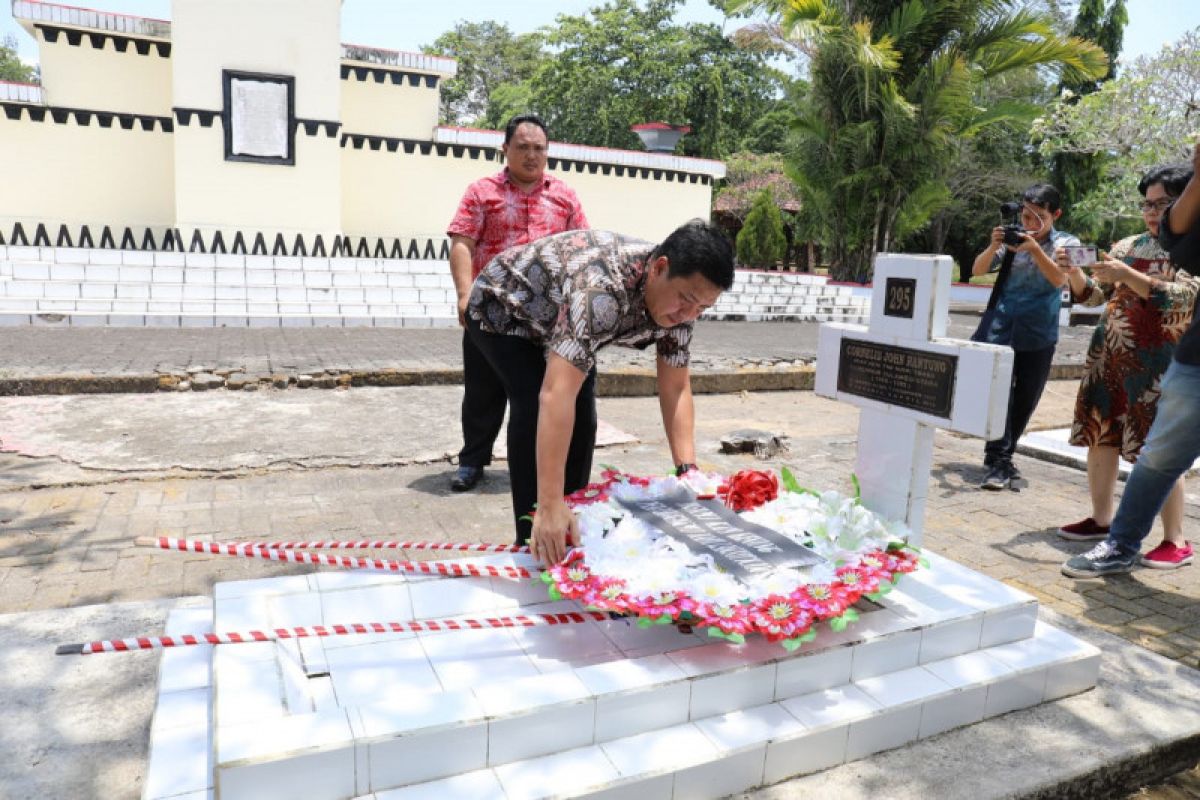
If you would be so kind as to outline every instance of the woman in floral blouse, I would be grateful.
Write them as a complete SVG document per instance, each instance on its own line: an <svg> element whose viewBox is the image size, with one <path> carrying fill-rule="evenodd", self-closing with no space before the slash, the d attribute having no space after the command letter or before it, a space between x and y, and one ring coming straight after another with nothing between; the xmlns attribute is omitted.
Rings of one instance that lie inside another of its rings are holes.
<svg viewBox="0 0 1200 800"><path fill-rule="evenodd" d="M1079 266L1071 267L1065 252L1056 253L1056 260L1067 271L1074 300L1091 306L1107 302L1088 349L1084 376L1078 392L1070 444L1088 447L1088 474L1093 516L1060 528L1061 537L1079 541L1104 540L1113 516L1113 496L1121 457L1131 462L1136 460L1156 412L1162 375L1171 361L1176 343L1190 323L1198 286L1197 279L1174 267L1157 241L1160 218L1164 210L1181 191L1191 176L1190 165L1157 167L1144 176L1138 186L1144 198L1140 208L1148 231L1122 240L1086 274ZM1168 569L1192 563L1193 549L1183 537L1184 485L1181 477L1161 511L1165 541L1141 558L1145 566Z"/></svg>

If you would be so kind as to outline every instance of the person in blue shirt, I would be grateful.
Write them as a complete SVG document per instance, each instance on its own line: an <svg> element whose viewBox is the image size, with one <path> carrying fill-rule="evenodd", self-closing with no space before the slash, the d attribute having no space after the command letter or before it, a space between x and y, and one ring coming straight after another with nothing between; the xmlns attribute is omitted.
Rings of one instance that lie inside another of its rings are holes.
<svg viewBox="0 0 1200 800"><path fill-rule="evenodd" d="M1060 192L1050 184L1036 184L1023 192L1021 218L1023 243L1015 247L1011 271L1001 291L985 342L1010 346L1014 352L1012 379L1005 430L1002 438L986 442L984 463L986 474L981 486L988 490L1018 489L1026 484L1012 461L1016 446L1040 399L1049 375L1057 342L1062 291L1068 276L1055 262L1054 253L1057 248L1081 244L1076 236L1054 229L1054 223L1062 214ZM989 245L974 260L972 275L982 275L1000 267L1005 251L1004 228L998 226L992 232Z"/></svg>

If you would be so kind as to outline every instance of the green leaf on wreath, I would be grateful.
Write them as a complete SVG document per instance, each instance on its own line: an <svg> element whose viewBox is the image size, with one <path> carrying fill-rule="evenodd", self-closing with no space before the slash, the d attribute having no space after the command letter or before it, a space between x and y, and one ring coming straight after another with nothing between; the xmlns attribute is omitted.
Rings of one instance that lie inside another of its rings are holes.
<svg viewBox="0 0 1200 800"><path fill-rule="evenodd" d="M793 493L802 494L809 494L819 497L819 493L811 489L801 486L793 473L786 467L782 467L780 471L781 482L786 490Z"/></svg>
<svg viewBox="0 0 1200 800"><path fill-rule="evenodd" d="M845 620L847 623L856 621L859 619L859 615L857 611L852 608L848 608L843 614L841 618Z"/></svg>
<svg viewBox="0 0 1200 800"><path fill-rule="evenodd" d="M562 600L562 596L557 587L555 586L550 586L548 592L549 596L552 601L558 601Z"/></svg>
<svg viewBox="0 0 1200 800"><path fill-rule="evenodd" d="M808 632L798 638L798 641L802 643L811 641L815 639L817 635L817 631L811 628Z"/></svg>
<svg viewBox="0 0 1200 800"><path fill-rule="evenodd" d="M553 578L549 570L542 570L539 576L541 581L545 583L549 584L553 582Z"/></svg>
<svg viewBox="0 0 1200 800"><path fill-rule="evenodd" d="M797 638L789 638L781 641L782 646L789 652L793 652L800 647L801 641Z"/></svg>
<svg viewBox="0 0 1200 800"><path fill-rule="evenodd" d="M726 637L731 643L740 645L745 643L745 639L744 635L736 633L731 634L727 634Z"/></svg>
<svg viewBox="0 0 1200 800"><path fill-rule="evenodd" d="M667 614L664 614L654 619L654 624L659 625L667 624L671 624L673 620L671 616Z"/></svg>
<svg viewBox="0 0 1200 800"><path fill-rule="evenodd" d="M847 625L847 621L844 616L840 617L834 618L829 621L830 628L835 632L840 632L844 631Z"/></svg>
<svg viewBox="0 0 1200 800"><path fill-rule="evenodd" d="M861 505L861 486L859 480L853 472L851 475L851 480L854 488L855 496L854 501L856 505Z"/></svg>
<svg viewBox="0 0 1200 800"><path fill-rule="evenodd" d="M639 617L637 623L638 627L643 629L651 627L655 623L650 618L646 617Z"/></svg>
<svg viewBox="0 0 1200 800"><path fill-rule="evenodd" d="M727 637L719 628L713 627L708 627L708 636L714 638L726 639Z"/></svg>

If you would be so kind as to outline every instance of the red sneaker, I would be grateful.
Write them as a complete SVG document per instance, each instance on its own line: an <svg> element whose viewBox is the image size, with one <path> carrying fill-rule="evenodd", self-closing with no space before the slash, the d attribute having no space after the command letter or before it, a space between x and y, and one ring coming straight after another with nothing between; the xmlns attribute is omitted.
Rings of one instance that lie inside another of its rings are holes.
<svg viewBox="0 0 1200 800"><path fill-rule="evenodd" d="M1062 538L1074 541L1097 541L1106 539L1110 529L1109 526L1098 526L1093 518L1089 517L1081 521L1060 527L1057 534Z"/></svg>
<svg viewBox="0 0 1200 800"><path fill-rule="evenodd" d="M1159 569L1173 569L1192 564L1194 559L1194 551L1190 543L1186 542L1181 546L1165 541L1140 558L1140 563L1144 566Z"/></svg>

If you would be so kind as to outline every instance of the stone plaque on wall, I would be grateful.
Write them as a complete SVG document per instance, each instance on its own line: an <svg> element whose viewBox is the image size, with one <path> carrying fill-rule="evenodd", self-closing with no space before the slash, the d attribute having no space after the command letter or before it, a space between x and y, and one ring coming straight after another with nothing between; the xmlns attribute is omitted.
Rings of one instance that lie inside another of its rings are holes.
<svg viewBox="0 0 1200 800"><path fill-rule="evenodd" d="M294 164L294 77L237 72L226 70L224 74L224 107L222 116L225 128L225 159L280 164Z"/></svg>

